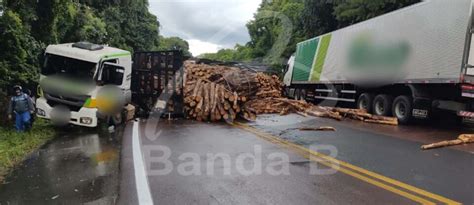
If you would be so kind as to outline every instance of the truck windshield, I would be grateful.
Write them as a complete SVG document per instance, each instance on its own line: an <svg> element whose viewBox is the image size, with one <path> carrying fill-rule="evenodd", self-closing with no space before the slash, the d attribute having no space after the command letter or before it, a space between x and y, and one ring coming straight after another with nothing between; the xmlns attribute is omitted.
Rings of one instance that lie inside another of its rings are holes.
<svg viewBox="0 0 474 205"><path fill-rule="evenodd" d="M68 78L84 81L92 81L93 79L96 68L96 63L89 62L80 60L51 54L47 54L41 71L42 75L56 75Z"/></svg>

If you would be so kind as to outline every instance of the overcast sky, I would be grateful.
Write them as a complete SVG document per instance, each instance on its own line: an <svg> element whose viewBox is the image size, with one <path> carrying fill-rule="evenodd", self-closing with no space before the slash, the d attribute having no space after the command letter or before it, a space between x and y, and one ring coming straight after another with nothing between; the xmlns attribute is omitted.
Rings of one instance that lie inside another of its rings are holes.
<svg viewBox="0 0 474 205"><path fill-rule="evenodd" d="M249 41L248 32L245 25L248 21L252 19L261 1L259 0L149 0L150 7L150 11L157 16L160 23L160 34L167 37L174 36L180 37L188 41L190 45L190 51L196 56L202 53L215 52L222 48L231 48L237 43L243 44Z"/></svg>

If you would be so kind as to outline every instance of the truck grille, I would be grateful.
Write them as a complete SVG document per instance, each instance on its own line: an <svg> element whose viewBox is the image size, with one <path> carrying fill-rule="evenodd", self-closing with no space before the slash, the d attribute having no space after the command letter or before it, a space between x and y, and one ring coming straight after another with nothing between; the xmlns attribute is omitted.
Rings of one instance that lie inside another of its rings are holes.
<svg viewBox="0 0 474 205"><path fill-rule="evenodd" d="M45 97L47 101L48 104L52 107L60 105L63 105L67 107L72 111L76 111L75 112L79 111L82 106L83 106L85 102L90 96L86 95L61 95L57 94L45 93Z"/></svg>

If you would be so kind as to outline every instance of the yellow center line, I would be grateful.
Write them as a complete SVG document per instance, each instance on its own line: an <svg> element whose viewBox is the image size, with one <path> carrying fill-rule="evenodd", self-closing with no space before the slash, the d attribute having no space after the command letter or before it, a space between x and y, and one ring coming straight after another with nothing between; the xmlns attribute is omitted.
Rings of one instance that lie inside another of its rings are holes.
<svg viewBox="0 0 474 205"><path fill-rule="evenodd" d="M316 161L326 166L333 168L346 174L352 176L361 180L379 187L407 198L422 204L434 204L434 203L397 188L399 187L420 195L441 202L448 204L462 204L458 202L444 197L401 182L381 175L345 162L336 159L318 152L314 151L302 146L286 141L267 133L265 133L255 128L241 123L235 122L235 126L248 131L271 142L283 145L290 148L307 158L306 153L316 158ZM385 184L360 174L364 174L366 175L387 183ZM386 185L388 184L394 185L395 186Z"/></svg>

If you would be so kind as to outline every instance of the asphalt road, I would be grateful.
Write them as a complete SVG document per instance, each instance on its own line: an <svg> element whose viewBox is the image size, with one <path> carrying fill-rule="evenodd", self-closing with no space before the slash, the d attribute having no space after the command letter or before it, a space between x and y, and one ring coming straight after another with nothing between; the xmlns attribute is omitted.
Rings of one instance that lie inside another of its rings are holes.
<svg viewBox="0 0 474 205"><path fill-rule="evenodd" d="M66 203L107 204L305 204L383 204L449 203L460 202L468 204L474 204L474 144L426 151L420 150L420 145L436 141L455 138L458 134L473 131L455 127L429 126L387 126L348 121L339 122L334 120L293 115L282 116L274 115L262 115L255 122L232 125L224 123L211 124L184 120L163 120L158 123L150 121L131 122L114 133L76 130L63 134L31 155L7 177L5 184L0 185L0 204L62 204ZM308 126L331 126L337 129L333 132L301 131L297 128Z"/></svg>
<svg viewBox="0 0 474 205"><path fill-rule="evenodd" d="M474 167L474 144L422 151L419 147L423 144L443 140L456 138L459 133L473 133L473 130L456 127L424 126L387 126L350 121L340 122L328 119L303 117L296 115L280 116L260 116L258 120L250 125L285 140L307 147L324 144L334 146L337 150L337 159L357 166L439 195L467 204L474 204ZM332 126L338 130L335 132L328 132L300 131L296 128L310 126Z"/></svg>
<svg viewBox="0 0 474 205"><path fill-rule="evenodd" d="M148 173L146 180L150 199L157 204L319 204L369 204L451 203L460 202L470 204L474 203L474 170L473 145L424 151L419 150L421 144L456 137L459 133L472 131L455 128L406 127L402 126L396 127L350 122L339 122L328 119L302 117L297 115L280 116L274 115L263 115L255 122L244 125L256 130L256 134L228 124L215 124L181 121L161 122L157 128L146 126L147 122L142 122L138 133L128 141L124 139L124 148L129 147L133 138L139 138L146 168ZM334 159L349 164L334 173L324 174L312 173L312 166L328 168L315 160L310 160L303 149L320 151L329 156L328 147L336 151ZM119 204L134 204L147 196L133 190L137 185L133 171L128 171L127 175L122 174L122 183ZM256 146L261 150L260 172L242 173L242 167L253 170L256 161L238 161L239 157L246 154L257 155ZM333 126L338 130L334 132L318 132L300 131L296 129L303 126ZM275 163L288 168L288 174L275 175L264 170ZM133 166L132 149L122 155L122 170ZM268 157L273 154L282 154L288 156L288 160L276 161ZM167 168L166 160L173 169L164 174L155 174ZM220 158L213 162L213 156L226 155L227 164ZM156 140L150 133L160 133ZM165 156L164 147L168 149L170 156ZM270 133L272 137L265 137L265 133ZM364 171L353 171L361 168Z"/></svg>

